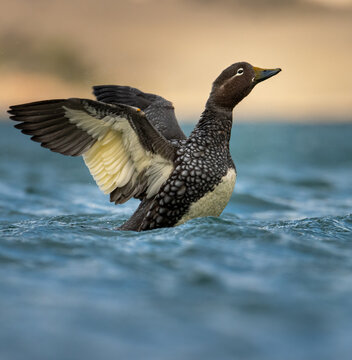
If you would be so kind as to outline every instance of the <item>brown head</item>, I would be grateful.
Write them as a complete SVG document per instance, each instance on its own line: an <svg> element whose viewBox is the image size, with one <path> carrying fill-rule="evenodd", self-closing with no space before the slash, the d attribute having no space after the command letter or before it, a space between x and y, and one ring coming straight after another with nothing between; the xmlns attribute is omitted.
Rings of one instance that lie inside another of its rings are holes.
<svg viewBox="0 0 352 360"><path fill-rule="evenodd" d="M239 62L231 65L222 72L214 82L208 103L232 110L239 102L251 92L255 85L275 75L281 71L281 68L271 69L263 69L255 67L246 62Z"/></svg>

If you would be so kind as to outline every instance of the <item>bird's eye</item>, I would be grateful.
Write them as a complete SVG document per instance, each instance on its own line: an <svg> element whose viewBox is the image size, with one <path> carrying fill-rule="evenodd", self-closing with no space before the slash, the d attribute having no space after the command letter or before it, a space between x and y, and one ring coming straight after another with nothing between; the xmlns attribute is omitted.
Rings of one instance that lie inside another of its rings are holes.
<svg viewBox="0 0 352 360"><path fill-rule="evenodd" d="M244 72L243 68L242 68L238 69L236 76L237 75L242 75Z"/></svg>

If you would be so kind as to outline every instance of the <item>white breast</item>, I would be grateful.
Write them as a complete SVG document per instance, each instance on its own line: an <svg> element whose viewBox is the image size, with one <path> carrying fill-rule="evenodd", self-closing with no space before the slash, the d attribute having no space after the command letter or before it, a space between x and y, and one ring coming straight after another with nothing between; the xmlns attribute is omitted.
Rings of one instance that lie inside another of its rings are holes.
<svg viewBox="0 0 352 360"><path fill-rule="evenodd" d="M207 193L201 198L196 202L191 205L188 211L178 222L175 226L182 224L187 221L191 219L199 217L212 216L219 216L222 212L229 201L233 191L235 185L236 177L236 173L234 169L230 169L226 175L222 178L220 183L215 187L213 191Z"/></svg>

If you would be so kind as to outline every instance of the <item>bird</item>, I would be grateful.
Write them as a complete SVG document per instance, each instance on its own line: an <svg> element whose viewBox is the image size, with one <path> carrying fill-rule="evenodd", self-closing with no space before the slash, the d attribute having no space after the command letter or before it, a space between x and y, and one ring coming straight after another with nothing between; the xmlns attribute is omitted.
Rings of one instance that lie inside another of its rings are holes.
<svg viewBox="0 0 352 360"><path fill-rule="evenodd" d="M133 215L118 228L119 230L142 231L180 225L193 218L209 216L220 216L229 201L234 189L237 173L235 165L230 154L229 144L233 120L232 113L235 106L250 93L257 84L279 73L281 68L267 69L255 67L247 62L237 62L224 69L213 83L208 100L197 124L188 137L182 131L177 121L172 103L164 98L129 86L111 85L92 86L96 100L76 98L46 100L11 106L8 111L11 119L18 122L15 127L45 148L64 155L73 156L81 156L100 189L106 194L110 194L110 201L116 204L121 204L132 198L140 199L140 203Z"/></svg>

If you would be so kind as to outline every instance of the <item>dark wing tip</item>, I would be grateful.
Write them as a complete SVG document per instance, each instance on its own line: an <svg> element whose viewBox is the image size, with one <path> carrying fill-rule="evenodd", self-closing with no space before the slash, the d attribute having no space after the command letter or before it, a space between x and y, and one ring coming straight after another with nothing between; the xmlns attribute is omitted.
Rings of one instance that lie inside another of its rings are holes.
<svg viewBox="0 0 352 360"><path fill-rule="evenodd" d="M117 85L97 85L93 87L93 93L99 101L111 104L123 104L140 108L140 109L145 110L152 102L157 95L149 94L145 93L138 89L129 86Z"/></svg>
<svg viewBox="0 0 352 360"><path fill-rule="evenodd" d="M16 128L22 130L24 125L24 123L20 123L13 126ZM12 117L9 118L12 118L14 120L16 120L16 119ZM19 120L17 120L17 121L21 121Z"/></svg>
<svg viewBox="0 0 352 360"><path fill-rule="evenodd" d="M63 104L65 100L63 99L55 99L51 100L46 100L27 103L24 104L14 105L9 106L9 110L7 112L11 115L9 119L17 120L13 117L24 115L22 116L28 115L32 112L39 112L41 113L55 110Z"/></svg>
<svg viewBox="0 0 352 360"><path fill-rule="evenodd" d="M118 85L95 85L92 87L94 92L96 90L98 91L102 89L109 88L114 88Z"/></svg>
<svg viewBox="0 0 352 360"><path fill-rule="evenodd" d="M19 110L29 108L40 108L44 106L48 106L53 105L60 103L61 103L66 100L64 99L53 99L49 100L44 100L32 102L16 105L12 105L11 104L10 109L15 110Z"/></svg>
<svg viewBox="0 0 352 360"><path fill-rule="evenodd" d="M110 93L112 92L114 93L115 88L116 90L116 86L114 85L96 85L92 87L93 91L93 95L99 100L101 100L98 98L101 98L102 94L106 93L106 92Z"/></svg>

